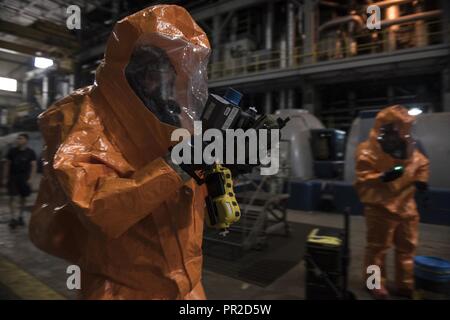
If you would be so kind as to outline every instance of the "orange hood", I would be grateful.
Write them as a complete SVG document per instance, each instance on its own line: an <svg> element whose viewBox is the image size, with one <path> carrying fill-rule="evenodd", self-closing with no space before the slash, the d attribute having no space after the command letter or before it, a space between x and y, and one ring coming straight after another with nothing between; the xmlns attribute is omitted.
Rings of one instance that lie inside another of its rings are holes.
<svg viewBox="0 0 450 320"><path fill-rule="evenodd" d="M377 139L380 133L381 127L387 124L392 123L396 124L398 127L402 136L410 136L412 127L415 120L415 118L408 114L408 110L404 107L400 105L394 105L381 110L376 117L374 127L371 129L368 140L370 148L373 154L377 155L378 162L388 166L396 164L405 163L409 161L409 159L404 160L394 159L383 151Z"/></svg>
<svg viewBox="0 0 450 320"><path fill-rule="evenodd" d="M371 142L377 142L377 138L380 132L380 128L387 124L392 123L396 124L400 130L402 136L411 134L411 129L415 119L413 116L409 115L407 109L400 105L395 105L384 109L378 113L376 117L374 126L371 130L370 135Z"/></svg>
<svg viewBox="0 0 450 320"><path fill-rule="evenodd" d="M96 84L93 97L103 109L106 128L110 128L109 133L127 157L130 163L139 167L165 154L171 144L170 136L175 127L161 122L151 111L147 109L131 88L126 79L125 70L136 44L141 43L149 44L164 49L176 71L175 90L177 102L181 107L184 118L192 122L199 113L199 106L203 107L207 97L207 74L206 70L210 49L209 41L205 33L195 22L184 8L173 5L158 5L147 8L125 18L117 23L108 40L104 58L96 73Z"/></svg>

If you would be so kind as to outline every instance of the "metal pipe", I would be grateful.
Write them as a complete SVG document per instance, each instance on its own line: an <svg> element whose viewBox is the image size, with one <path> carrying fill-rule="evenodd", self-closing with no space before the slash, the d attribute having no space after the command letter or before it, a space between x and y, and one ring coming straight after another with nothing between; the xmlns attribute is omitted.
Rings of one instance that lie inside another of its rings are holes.
<svg viewBox="0 0 450 320"><path fill-rule="evenodd" d="M385 20L381 21L381 26L382 28L396 24L400 24L402 23L414 21L422 19L428 19L436 17L441 15L442 14L442 10L434 10L432 11L418 13L400 17L395 19L389 20Z"/></svg>
<svg viewBox="0 0 450 320"><path fill-rule="evenodd" d="M285 39L281 39L279 44L280 48L279 47L280 55L280 68L286 68L287 65L286 60L286 41Z"/></svg>
<svg viewBox="0 0 450 320"><path fill-rule="evenodd" d="M297 14L298 22L297 28L298 34L301 38L304 32L304 5L300 5L299 7L298 5L298 10Z"/></svg>
<svg viewBox="0 0 450 320"><path fill-rule="evenodd" d="M75 85L75 76L72 74L68 76L69 84L69 94L73 92Z"/></svg>
<svg viewBox="0 0 450 320"><path fill-rule="evenodd" d="M47 109L49 100L49 81L48 76L44 76L42 80L42 96L41 109Z"/></svg>
<svg viewBox="0 0 450 320"><path fill-rule="evenodd" d="M294 108L294 90L292 89L287 89L287 108L290 109Z"/></svg>
<svg viewBox="0 0 450 320"><path fill-rule="evenodd" d="M357 23L359 27L363 27L364 26L364 22L362 18L358 15L354 14L356 15L351 15L347 16L339 17L329 21L319 26L318 31L320 33L327 29L337 25L342 25L340 24L348 23L353 21Z"/></svg>
<svg viewBox="0 0 450 320"><path fill-rule="evenodd" d="M24 100L28 100L28 93L29 93L28 89L29 85L29 81L26 80L22 82L22 97Z"/></svg>
<svg viewBox="0 0 450 320"><path fill-rule="evenodd" d="M440 3L440 7L441 7L443 11L443 15L441 23L441 27L444 32L443 33L443 43L448 44L450 43L450 2L447 0L441 0ZM450 104L449 107L450 109Z"/></svg>
<svg viewBox="0 0 450 320"><path fill-rule="evenodd" d="M220 51L218 50L221 42L220 36L221 36L221 15L217 15L213 17L213 25L212 32L213 30L212 39L214 49L212 52L212 62L214 63L219 61L219 57Z"/></svg>
<svg viewBox="0 0 450 320"><path fill-rule="evenodd" d="M235 14L232 18L231 23L231 31L230 40L231 42L235 42L237 39L238 20L238 18Z"/></svg>
<svg viewBox="0 0 450 320"><path fill-rule="evenodd" d="M385 0L387 1L382 1L375 3L368 4L371 6L374 5L380 7L390 6L393 5L398 5L408 3L414 1L412 0Z"/></svg>
<svg viewBox="0 0 450 320"><path fill-rule="evenodd" d="M318 4L325 6L335 8L339 8L344 9L348 7L346 6L341 4L335 3L337 2L327 1L322 0L318 2L320 3Z"/></svg>
<svg viewBox="0 0 450 320"><path fill-rule="evenodd" d="M396 48L397 38L396 31L398 30L399 26L397 25L393 25L388 28L388 33L387 50L390 51L394 51ZM400 14L399 6L397 5L391 5L386 8L386 21L389 21L398 19Z"/></svg>
<svg viewBox="0 0 450 320"><path fill-rule="evenodd" d="M295 36L294 11L294 7L293 3L289 2L288 4L287 2L287 45L288 65L289 67L293 65L294 56Z"/></svg>
<svg viewBox="0 0 450 320"><path fill-rule="evenodd" d="M424 20L422 19L421 19L415 22L415 36L416 46L419 47L424 47L428 45L428 38L427 27ZM415 9L416 9L416 13L420 13L424 11L422 5L418 4Z"/></svg>
<svg viewBox="0 0 450 320"><path fill-rule="evenodd" d="M317 34L316 28L318 23L318 9L317 2L312 0L304 0L303 8L304 14L303 16L304 22L303 42L302 51L303 55L302 62L307 63L314 62L315 56L310 54L315 51L315 46L316 42Z"/></svg>
<svg viewBox="0 0 450 320"><path fill-rule="evenodd" d="M279 104L278 109L286 109L286 93L284 89L281 89L279 92Z"/></svg>
<svg viewBox="0 0 450 320"><path fill-rule="evenodd" d="M267 13L266 17L265 34L265 49L272 50L273 44L273 23L274 9L274 5L272 1L271 1L267 3Z"/></svg>
<svg viewBox="0 0 450 320"><path fill-rule="evenodd" d="M441 76L442 82L441 81L442 89L442 98L441 98L443 109L442 111L446 112L450 112L450 66L448 66L442 70Z"/></svg>

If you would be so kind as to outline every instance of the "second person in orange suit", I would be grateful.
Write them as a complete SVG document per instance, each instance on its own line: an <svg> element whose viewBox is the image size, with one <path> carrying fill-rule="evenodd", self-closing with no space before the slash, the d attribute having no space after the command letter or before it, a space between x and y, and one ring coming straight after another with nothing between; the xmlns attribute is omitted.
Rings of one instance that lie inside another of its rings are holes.
<svg viewBox="0 0 450 320"><path fill-rule="evenodd" d="M385 258L387 251L395 245L396 280L397 294L410 297L414 286L413 266L415 253L418 241L418 229L419 217L414 196L416 191L426 192L429 173L429 161L415 146L411 133L414 117L409 115L406 108L396 105L382 110L378 114L368 140L359 145L356 152L356 180L355 185L360 199L364 206L367 230L367 243L365 257L365 267L372 265L380 267L382 276L381 283L381 288L370 290L374 297L381 300L387 298Z"/></svg>
<svg viewBox="0 0 450 320"><path fill-rule="evenodd" d="M201 282L202 260L202 235L205 204L205 190L170 162L171 133L178 127L192 129L193 120L197 119L207 98L206 70L210 49L207 37L184 8L170 5L151 6L126 18L117 23L107 43L104 60L97 69L95 84L77 91L55 104L40 116L39 123L46 143L44 173L38 198L33 211L30 224L30 238L40 248L81 267L81 297L85 299L205 299Z"/></svg>

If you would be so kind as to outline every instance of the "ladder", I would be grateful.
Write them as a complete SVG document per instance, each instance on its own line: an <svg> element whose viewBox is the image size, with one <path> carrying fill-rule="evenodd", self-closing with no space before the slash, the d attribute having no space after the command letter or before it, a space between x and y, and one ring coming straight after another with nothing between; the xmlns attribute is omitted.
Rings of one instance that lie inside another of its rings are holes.
<svg viewBox="0 0 450 320"><path fill-rule="evenodd" d="M230 226L228 235L224 237L219 234L217 230L209 229L205 229L203 249L206 254L214 254L215 249L219 246L222 248L226 245L231 251L231 260L241 256L248 250L254 249L261 250L267 247L268 241L270 235L276 235L289 236L290 231L287 221L287 206L290 195L289 168L287 165L288 161L280 161L280 167L278 174L270 176L262 176L251 174L241 176L235 186L235 190L236 198L241 209L241 219L236 223Z"/></svg>

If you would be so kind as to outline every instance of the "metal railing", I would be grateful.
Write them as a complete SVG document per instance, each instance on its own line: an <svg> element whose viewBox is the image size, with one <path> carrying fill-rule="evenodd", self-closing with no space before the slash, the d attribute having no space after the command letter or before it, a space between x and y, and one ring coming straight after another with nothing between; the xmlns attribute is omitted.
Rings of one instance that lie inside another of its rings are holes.
<svg viewBox="0 0 450 320"><path fill-rule="evenodd" d="M220 61L209 64L208 75L210 80L228 78L274 70L287 69L293 69L319 62L345 59L359 56L393 52L410 48L418 48L443 43L445 36L450 36L450 26L444 25L441 20L431 20L423 23L420 27L424 32L417 32L416 22L409 22L395 25L395 31L390 27L372 31L365 29L351 37L339 33L335 30L327 33L316 43L313 52L305 53L303 47L299 46L295 47L292 55L288 57L288 50L261 50L236 58L231 58L225 61Z"/></svg>

